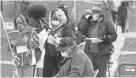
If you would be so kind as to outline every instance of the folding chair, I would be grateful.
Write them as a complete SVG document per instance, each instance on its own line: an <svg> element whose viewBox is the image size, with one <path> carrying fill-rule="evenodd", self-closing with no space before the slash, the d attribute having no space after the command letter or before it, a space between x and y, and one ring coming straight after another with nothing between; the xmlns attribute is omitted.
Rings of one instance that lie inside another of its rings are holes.
<svg viewBox="0 0 136 78"><path fill-rule="evenodd" d="M43 69L44 59L41 59L41 61L40 59L36 65L36 67L34 71L34 77L38 77L39 75L38 69ZM40 73L42 73L41 71Z"/></svg>
<svg viewBox="0 0 136 78"><path fill-rule="evenodd" d="M84 51L85 46L86 42L83 42L79 44L78 47L82 50Z"/></svg>
<svg viewBox="0 0 136 78"><path fill-rule="evenodd" d="M99 70L97 68L94 72L94 77L92 78L96 78L97 74L98 76Z"/></svg>
<svg viewBox="0 0 136 78"><path fill-rule="evenodd" d="M136 77L136 64L128 63L123 63L119 65L118 68L118 73L120 77Z"/></svg>

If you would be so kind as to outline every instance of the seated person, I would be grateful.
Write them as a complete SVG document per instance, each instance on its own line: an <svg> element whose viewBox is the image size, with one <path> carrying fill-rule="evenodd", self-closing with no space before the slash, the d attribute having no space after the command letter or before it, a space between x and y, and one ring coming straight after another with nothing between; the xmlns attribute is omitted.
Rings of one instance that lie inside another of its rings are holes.
<svg viewBox="0 0 136 78"><path fill-rule="evenodd" d="M64 57L64 61L63 59L62 62L58 65L62 65L60 64L64 65L59 69L61 70L57 73L56 77L92 77L94 76L94 72L92 63L88 56L79 48L72 38L68 37L64 37L60 39L57 45L57 50L60 51L61 51L61 55ZM62 63L65 62L65 64Z"/></svg>

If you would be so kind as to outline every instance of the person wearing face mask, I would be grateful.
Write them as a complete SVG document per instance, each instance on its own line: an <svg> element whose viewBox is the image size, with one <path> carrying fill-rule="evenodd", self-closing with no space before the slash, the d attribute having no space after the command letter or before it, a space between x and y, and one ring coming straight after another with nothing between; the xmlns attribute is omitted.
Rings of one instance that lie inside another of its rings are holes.
<svg viewBox="0 0 136 78"><path fill-rule="evenodd" d="M48 37L48 33L47 32L49 28L49 26L46 22L45 19L46 21L46 17L47 11L46 7L42 6L44 5L36 4L32 4L34 5L30 5L27 9L28 21L28 25L36 28L36 31L38 35L39 39L39 48L35 49L36 62L39 63L37 62L44 59L44 57L45 51L44 44L46 40ZM40 69L39 68L38 72L40 76L42 75L42 71L44 70Z"/></svg>
<svg viewBox="0 0 136 78"><path fill-rule="evenodd" d="M85 42L86 42L84 52L88 55L91 60L93 64L94 70L99 69L99 72L97 76L100 77L104 77L106 76L107 64L108 61L112 53L114 46L113 48L112 42L114 42L116 40L117 36L115 29L111 21L106 19L104 15L103 15L100 7L93 7L92 12L92 16L91 14L88 18L89 27L84 31L88 31L85 33L81 33L84 35L86 35L86 38L84 38Z"/></svg>
<svg viewBox="0 0 136 78"><path fill-rule="evenodd" d="M81 50L72 38L68 37L63 37L57 42L59 42L57 46L57 50L62 52L61 53L61 54L64 58L64 60L58 65L61 65L65 60L65 63L61 66L60 71L54 76L57 77L92 77L94 76L94 72L92 63L91 61L84 51Z"/></svg>
<svg viewBox="0 0 136 78"><path fill-rule="evenodd" d="M43 73L43 77L51 77L53 76L59 71L58 64L63 58L60 53L60 52L56 50L56 42L57 38L62 37L70 37L74 39L75 38L73 34L74 34L74 32L72 28L73 25L69 22L69 19L67 13L68 15L67 11L67 7L62 7L65 5L60 5L60 6L54 9L49 15L49 27L51 28L49 37L48 38L46 41L45 46L46 53L44 57L44 64Z"/></svg>
<svg viewBox="0 0 136 78"><path fill-rule="evenodd" d="M82 16L80 21L78 25L78 29L77 38L78 39L77 42L78 40L77 44L79 44L85 40L83 40L87 35L86 36L87 31L86 31L89 27L88 17L92 14L92 10L90 9L85 9L84 12L83 16Z"/></svg>
<svg viewBox="0 0 136 78"><path fill-rule="evenodd" d="M14 26L15 24L14 30L10 33L15 32L19 32L20 36L21 37L17 39L19 40L13 40L10 36L10 41L11 45L9 46L11 46L14 53L15 54L14 57L16 57L16 61L15 61L17 66L18 74L19 72L19 77L33 77L33 72L34 66L36 63L34 52L34 49L37 49L39 45L38 44L38 40L37 36L35 32L35 28L31 27L27 25L25 17L22 15L18 14L14 19ZM11 50L9 49L8 49L9 51ZM30 35L31 33L31 37Z"/></svg>

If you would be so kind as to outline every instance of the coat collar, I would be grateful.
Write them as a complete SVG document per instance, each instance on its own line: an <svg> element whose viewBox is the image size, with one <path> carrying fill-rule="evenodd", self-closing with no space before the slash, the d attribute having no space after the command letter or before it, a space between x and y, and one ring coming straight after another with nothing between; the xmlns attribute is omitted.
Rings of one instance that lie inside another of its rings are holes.
<svg viewBox="0 0 136 78"><path fill-rule="evenodd" d="M79 49L79 47L75 44L73 49L71 53L70 54L69 58L66 59L70 59L74 57L78 51Z"/></svg>

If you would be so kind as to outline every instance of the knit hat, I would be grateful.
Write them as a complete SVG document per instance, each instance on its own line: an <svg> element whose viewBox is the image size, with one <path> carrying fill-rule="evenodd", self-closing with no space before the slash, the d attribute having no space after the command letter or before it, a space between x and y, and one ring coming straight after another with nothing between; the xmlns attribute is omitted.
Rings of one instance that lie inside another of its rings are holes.
<svg viewBox="0 0 136 78"><path fill-rule="evenodd" d="M88 8L85 9L83 14L86 15L87 14L91 14L92 12L92 10Z"/></svg>
<svg viewBox="0 0 136 78"><path fill-rule="evenodd" d="M62 4L57 7L58 8L59 8L63 10L68 10L70 9L66 6L68 5Z"/></svg>
<svg viewBox="0 0 136 78"><path fill-rule="evenodd" d="M92 12L95 13L101 13L102 11L103 10L99 7L93 7Z"/></svg>
<svg viewBox="0 0 136 78"><path fill-rule="evenodd" d="M57 50L60 51L65 50L71 46L73 46L75 43L73 39L69 37L63 37L60 41L59 46L58 44Z"/></svg>
<svg viewBox="0 0 136 78"><path fill-rule="evenodd" d="M68 19L69 19L68 16L68 11L69 9L67 5L63 4L60 5L56 8L62 9L64 12L67 18Z"/></svg>
<svg viewBox="0 0 136 78"><path fill-rule="evenodd" d="M46 7L45 7L42 5L36 4L32 4L34 5L30 5L27 10L27 13L28 17L36 19L40 19L42 17L46 17L47 11Z"/></svg>

